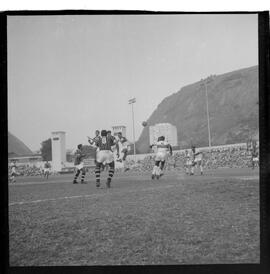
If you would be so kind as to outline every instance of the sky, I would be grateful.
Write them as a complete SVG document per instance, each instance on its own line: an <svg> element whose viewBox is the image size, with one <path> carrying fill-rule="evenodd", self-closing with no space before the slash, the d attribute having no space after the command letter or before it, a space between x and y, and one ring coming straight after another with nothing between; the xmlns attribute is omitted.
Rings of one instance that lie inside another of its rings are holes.
<svg viewBox="0 0 270 274"><path fill-rule="evenodd" d="M158 14L154 15L83 15L49 16L8 16L8 38L7 42L8 56L8 130L20 139L33 151L40 149L41 142L51 137L51 131L66 131L66 147L73 149L80 143L87 144L87 136L93 136L96 129L110 129L115 125L125 125L127 129L127 136L132 142L132 112L128 100L135 97L134 111L135 125L135 139L138 139L143 128L141 122L146 121L164 98L178 91L184 86L198 81L212 74L220 74L258 64L258 27L256 14L225 14L167 15Z"/></svg>

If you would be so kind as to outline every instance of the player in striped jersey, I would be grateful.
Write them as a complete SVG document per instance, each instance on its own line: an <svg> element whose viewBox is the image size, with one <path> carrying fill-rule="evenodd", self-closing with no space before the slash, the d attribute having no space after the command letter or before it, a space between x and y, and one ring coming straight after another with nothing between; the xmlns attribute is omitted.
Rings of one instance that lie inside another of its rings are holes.
<svg viewBox="0 0 270 274"><path fill-rule="evenodd" d="M81 179L81 183L85 183L84 179L85 177L85 170L83 162L83 158L86 156L82 151L82 144L79 144L75 153L75 160L74 164L76 168L76 173L73 182L73 184L77 184L77 179L80 173L81 172L82 172Z"/></svg>
<svg viewBox="0 0 270 274"><path fill-rule="evenodd" d="M155 159L155 164L153 168L152 175L152 179L154 179L156 177L158 179L165 173L163 172L166 160L167 160L168 154L172 155L172 149L171 145L167 142L166 143L165 138L164 136L160 136L157 142L150 146L151 148L156 145L157 151Z"/></svg>
<svg viewBox="0 0 270 274"><path fill-rule="evenodd" d="M102 164L108 164L109 166L109 172L106 184L107 187L110 188L112 178L114 174L115 163L114 162L114 156L112 151L112 147L116 145L116 141L115 141L111 138L107 136L107 131L102 129L101 134L101 139L97 141L94 145L98 148L96 162L95 174L96 176L96 186L100 188L100 171Z"/></svg>
<svg viewBox="0 0 270 274"><path fill-rule="evenodd" d="M93 138L88 137L88 141L90 145L94 145L95 144L101 139L100 132L101 131L97 130L95 132L95 137ZM95 159L94 160L96 164L96 156L98 148L96 147Z"/></svg>

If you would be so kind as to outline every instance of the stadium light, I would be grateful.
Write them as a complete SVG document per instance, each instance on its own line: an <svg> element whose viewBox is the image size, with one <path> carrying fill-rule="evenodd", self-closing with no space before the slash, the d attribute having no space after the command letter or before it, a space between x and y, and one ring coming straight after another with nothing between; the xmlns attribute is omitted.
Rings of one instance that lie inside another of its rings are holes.
<svg viewBox="0 0 270 274"><path fill-rule="evenodd" d="M211 83L213 81L212 77L208 77L207 79L203 80L201 80L201 86L203 86L205 90L206 104L207 117L208 133L208 137L209 147L211 147L211 132L210 127L209 110L208 95L208 91L207 84Z"/></svg>
<svg viewBox="0 0 270 274"><path fill-rule="evenodd" d="M133 98L129 100L128 103L132 105L132 113L133 127L133 136L134 150L134 156L136 153L135 138L135 134L134 119L134 112L133 105L136 101L136 98Z"/></svg>

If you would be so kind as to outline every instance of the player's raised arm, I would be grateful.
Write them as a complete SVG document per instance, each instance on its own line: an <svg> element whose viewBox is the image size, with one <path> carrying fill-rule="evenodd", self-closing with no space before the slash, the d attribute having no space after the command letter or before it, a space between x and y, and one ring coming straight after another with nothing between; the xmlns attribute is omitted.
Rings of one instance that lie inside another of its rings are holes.
<svg viewBox="0 0 270 274"><path fill-rule="evenodd" d="M94 144L94 142L93 138L92 138L88 136L87 136L89 144L92 145Z"/></svg>

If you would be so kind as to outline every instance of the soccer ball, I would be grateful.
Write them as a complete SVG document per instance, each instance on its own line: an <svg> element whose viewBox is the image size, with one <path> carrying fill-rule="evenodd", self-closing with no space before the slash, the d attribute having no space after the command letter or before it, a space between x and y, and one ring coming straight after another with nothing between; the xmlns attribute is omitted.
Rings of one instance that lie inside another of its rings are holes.
<svg viewBox="0 0 270 274"><path fill-rule="evenodd" d="M143 121L142 124L143 127L146 127L147 126L147 122L145 121Z"/></svg>

